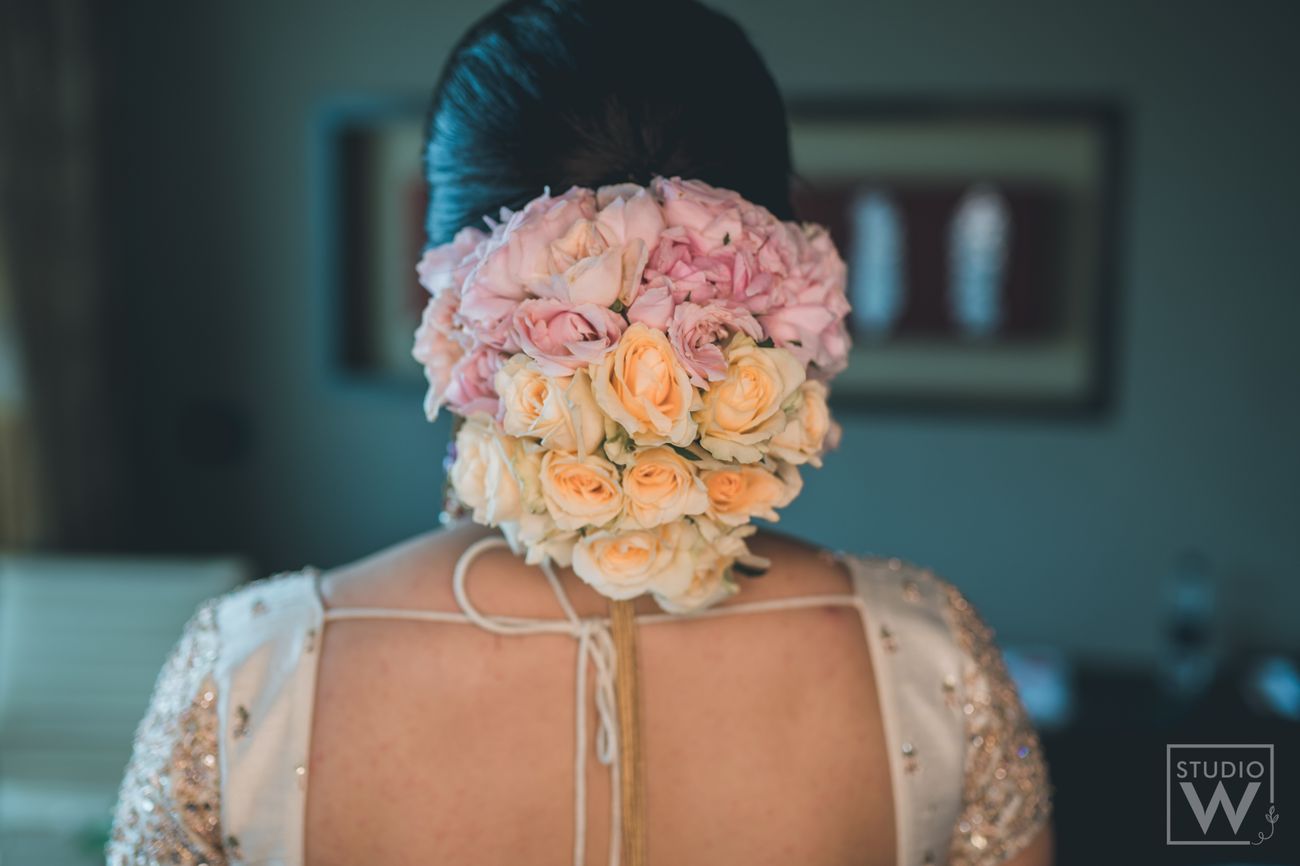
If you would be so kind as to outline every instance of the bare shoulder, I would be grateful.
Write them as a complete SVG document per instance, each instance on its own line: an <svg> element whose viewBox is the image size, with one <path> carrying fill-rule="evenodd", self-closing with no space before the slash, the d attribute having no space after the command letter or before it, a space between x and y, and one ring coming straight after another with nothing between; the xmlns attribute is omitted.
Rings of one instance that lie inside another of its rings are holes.
<svg viewBox="0 0 1300 866"><path fill-rule="evenodd" d="M830 551L796 537L771 531L761 531L749 541L752 552L769 560L772 564L767 573L759 577L741 579L742 592L736 597L737 601L766 599L802 595L823 595L846 594L852 591L851 580L842 563Z"/></svg>
<svg viewBox="0 0 1300 866"><path fill-rule="evenodd" d="M462 552L475 541L489 534L489 530L470 524L463 524L450 529L437 529L414 536L363 557L324 572L320 579L321 593L327 607L441 608L454 602L449 579L455 562Z"/></svg>
<svg viewBox="0 0 1300 866"><path fill-rule="evenodd" d="M456 610L452 579L458 558L475 542L495 533L470 522L417 535L360 559L325 572L321 578L321 593L327 607L374 607L439 610ZM842 565L826 551L795 537L762 531L751 539L750 549L771 561L771 568L761 577L741 578L741 592L723 604L801 595L849 593L852 585ZM540 572L504 548L487 551L475 565L472 596L486 609L521 616L553 616L556 602L546 582L538 579ZM557 571L566 592L581 613L596 613L604 609L605 601L566 568ZM639 612L652 613L658 610L651 598L638 599Z"/></svg>

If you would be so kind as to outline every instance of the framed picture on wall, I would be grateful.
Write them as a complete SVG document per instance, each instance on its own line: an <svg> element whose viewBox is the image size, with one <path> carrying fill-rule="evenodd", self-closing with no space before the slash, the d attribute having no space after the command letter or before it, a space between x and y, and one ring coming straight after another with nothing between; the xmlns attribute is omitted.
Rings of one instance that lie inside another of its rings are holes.
<svg viewBox="0 0 1300 866"><path fill-rule="evenodd" d="M1098 410L1106 404L1109 388L1108 338L1112 287L1120 114L1108 106L844 102L804 101L791 106L791 142L797 177L793 196L799 217L828 225L848 264L854 346L849 369L835 381L836 399L851 405L990 410Z"/></svg>
<svg viewBox="0 0 1300 866"><path fill-rule="evenodd" d="M1109 388L1108 338L1113 275L1120 114L1107 106L840 102L803 101L791 105L791 140L796 173L793 194L799 217L828 225L848 263L854 346L849 369L836 380L836 401L850 406L953 410L1097 410L1106 404ZM413 270L423 248L426 194L421 177L422 104L414 99L334 104L321 119L324 270L329 274L331 362L336 369L368 381L421 382L421 371L409 352L426 298Z"/></svg>
<svg viewBox="0 0 1300 866"><path fill-rule="evenodd" d="M415 268L425 245L424 223L427 198L421 167L423 105L417 99L341 100L330 104L319 114L318 125L321 254L329 312L327 357L331 372L370 382L421 383L421 368L411 357L412 340L428 296L417 280Z"/></svg>

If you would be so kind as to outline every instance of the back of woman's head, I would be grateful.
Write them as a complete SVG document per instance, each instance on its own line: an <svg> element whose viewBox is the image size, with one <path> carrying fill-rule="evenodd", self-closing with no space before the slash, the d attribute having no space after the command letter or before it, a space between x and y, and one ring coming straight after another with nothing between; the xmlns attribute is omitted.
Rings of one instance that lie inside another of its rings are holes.
<svg viewBox="0 0 1300 866"><path fill-rule="evenodd" d="M644 184L655 174L699 179L738 192L784 219L792 218L788 189L790 166L787 123L780 95L760 56L734 21L690 0L511 0L475 24L454 48L435 91L428 121L425 169L431 192L427 226L431 243L445 243L457 230L505 207L518 208L548 187L558 193L574 185L592 187L629 181Z"/></svg>

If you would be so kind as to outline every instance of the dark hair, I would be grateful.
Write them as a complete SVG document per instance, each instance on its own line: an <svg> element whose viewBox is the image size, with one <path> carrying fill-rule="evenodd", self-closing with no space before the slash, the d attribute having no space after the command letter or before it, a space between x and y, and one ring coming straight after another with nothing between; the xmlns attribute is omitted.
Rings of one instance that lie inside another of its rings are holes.
<svg viewBox="0 0 1300 866"><path fill-rule="evenodd" d="M756 50L735 21L690 0L510 0L476 23L452 50L434 93L428 119L424 164L431 195L426 225L431 243L446 243L456 231L503 207L518 208L548 187L557 194L574 185L589 187L629 181L644 184L655 174L697 179L738 192L784 219L793 218L789 195L790 162L787 120L778 88Z"/></svg>

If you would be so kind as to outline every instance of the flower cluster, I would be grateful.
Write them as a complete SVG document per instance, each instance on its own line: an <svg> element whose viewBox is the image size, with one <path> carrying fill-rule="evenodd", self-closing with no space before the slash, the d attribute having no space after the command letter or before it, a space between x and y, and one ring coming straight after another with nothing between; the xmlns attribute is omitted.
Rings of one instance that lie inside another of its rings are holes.
<svg viewBox="0 0 1300 866"><path fill-rule="evenodd" d="M456 434L450 477L455 493L477 522L499 527L530 562L569 564L580 577L610 598L627 599L651 591L664 609L680 613L710 605L736 589L732 572L763 566L745 547L755 517L771 520L801 490L800 465L816 465L839 436L827 408L827 381L845 366L849 347L844 265L824 228L782 221L736 193L691 180L657 178L647 187L630 184L546 194L488 224L488 232L466 227L450 243L427 251L417 270L430 298L412 350L429 380L425 411L431 421L443 405L467 419Z"/></svg>

